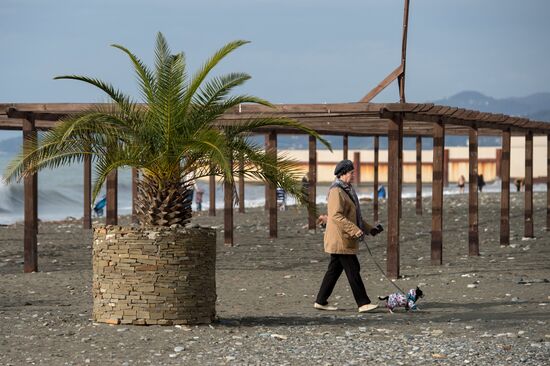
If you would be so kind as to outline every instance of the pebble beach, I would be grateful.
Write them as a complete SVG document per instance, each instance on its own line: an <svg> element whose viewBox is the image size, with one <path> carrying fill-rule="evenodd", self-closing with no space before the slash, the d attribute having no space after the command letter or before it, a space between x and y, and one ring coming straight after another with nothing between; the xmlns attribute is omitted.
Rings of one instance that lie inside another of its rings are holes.
<svg viewBox="0 0 550 366"><path fill-rule="evenodd" d="M209 325L191 326L134 326L99 324L91 320L92 300L92 232L82 229L79 219L40 223L38 240L39 273L23 274L23 227L21 223L0 227L0 365L361 365L374 363L384 365L547 365L550 358L550 231L546 231L546 193L534 193L535 238L523 238L523 193L511 193L511 246L501 247L499 243L500 194L483 192L479 196L480 257L468 257L468 195L447 195L444 202L443 265L435 266L430 263L431 200L425 197L423 216L416 216L414 199L404 199L400 241L401 278L394 282L405 290L419 286L426 296L418 302L419 310L407 312L400 308L392 314L382 305L371 313L359 314L345 275L341 277L330 300L340 310L326 313L312 307L329 258L323 251L323 230L308 231L306 209L293 206L278 213L279 238L268 239L267 212L262 208L247 209L245 214L235 213L235 247L223 245L223 211L210 218L205 211L195 215L192 223L217 228L217 321ZM378 270L375 261L385 268L386 236L384 232L368 241L373 257L363 247L360 252L361 272L369 295L373 301L396 290ZM372 217L372 203L362 202L364 217ZM387 214L382 201L379 221L385 226ZM128 224L129 217L122 217L120 225ZM327 208L319 206L320 213Z"/></svg>

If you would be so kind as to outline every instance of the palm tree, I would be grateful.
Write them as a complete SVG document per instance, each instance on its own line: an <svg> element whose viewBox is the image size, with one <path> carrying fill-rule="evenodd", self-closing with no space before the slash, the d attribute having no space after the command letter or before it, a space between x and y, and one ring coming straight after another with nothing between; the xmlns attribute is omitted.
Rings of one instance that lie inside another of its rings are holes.
<svg viewBox="0 0 550 366"><path fill-rule="evenodd" d="M96 197L110 172L121 167L134 167L141 171L136 201L138 221L143 225L164 226L187 223L191 217L192 180L213 174L233 183L236 167L233 163L243 158L245 163L244 175L280 186L303 202L304 198L298 183L300 173L295 162L287 157L268 153L249 139L250 131L267 126L284 126L298 129L317 138L330 148L327 142L314 131L291 119L266 116L244 120L232 125L223 125L217 120L228 110L243 103L250 103L271 106L266 100L248 95L230 95L233 89L248 80L250 76L244 73L232 73L207 79L213 68L230 53L248 42L244 41L230 42L217 51L192 77L188 76L184 53L172 54L163 35L159 33L157 37L154 70L147 67L137 56L121 45L111 45L127 54L137 74L143 104L139 104L130 97L107 83L94 78L73 75L59 76L54 79L72 79L90 84L104 91L113 102L106 105L98 105L77 115L69 115L39 140L26 140L23 150L9 165L5 173L7 181L33 174L43 168L52 168L82 161L90 155L95 163L96 177L92 194Z"/></svg>

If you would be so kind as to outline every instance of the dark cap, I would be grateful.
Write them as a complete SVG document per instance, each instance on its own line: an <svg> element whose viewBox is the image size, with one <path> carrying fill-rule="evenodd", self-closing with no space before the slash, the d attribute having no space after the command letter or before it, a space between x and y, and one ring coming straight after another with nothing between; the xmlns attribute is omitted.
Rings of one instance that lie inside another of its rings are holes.
<svg viewBox="0 0 550 366"><path fill-rule="evenodd" d="M352 161L347 159L339 162L336 166L333 174L339 177L349 172L354 170L354 166Z"/></svg>

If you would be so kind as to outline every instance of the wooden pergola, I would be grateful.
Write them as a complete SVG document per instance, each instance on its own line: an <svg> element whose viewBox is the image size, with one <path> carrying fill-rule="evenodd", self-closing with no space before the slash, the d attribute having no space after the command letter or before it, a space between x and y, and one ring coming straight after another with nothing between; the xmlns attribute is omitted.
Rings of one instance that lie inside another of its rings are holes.
<svg viewBox="0 0 550 366"><path fill-rule="evenodd" d="M421 143L422 136L433 138L432 216L431 241L431 260L434 265L442 265L443 223L444 148L445 135L468 135L469 141L469 256L479 256L477 168L478 135L502 136L501 177L502 181L500 231L500 245L509 245L510 189L510 141L512 135L524 136L526 143L525 164L526 168L525 181L524 237L534 237L533 205L533 135L547 135L548 146L547 165L550 173L550 124L507 115L487 113L431 104L397 103L366 103L360 102L336 104L282 104L271 108L254 105L241 105L225 114L217 123L221 125L237 124L260 115L283 116L294 119L322 134L344 136L344 159L348 155L348 136L374 136L374 193L378 187L378 153L380 136L388 136L388 162L387 275L394 278L399 278L399 238L402 173L402 141L404 137L416 137L417 180L416 201L417 214L422 214ZM92 104L0 104L0 130L22 130L24 139L40 130L51 129L64 116L90 108ZM25 202L24 271L29 272L37 271L37 175L24 179ZM233 187L226 182L224 216L224 240L227 245L233 245ZM83 227L91 229L91 160L85 160L84 167ZM117 224L117 186L116 172L112 172L107 181L107 224ZM309 137L309 189L310 205L316 206L316 139ZM277 237L277 208L275 187L267 187L266 192L266 205L269 210L269 237ZM278 134L296 134L301 132L288 128L261 128L254 132L266 135L266 149L276 154ZM215 179L210 177L210 214L215 214ZM244 212L244 181L241 176L239 187L240 211ZM550 230L550 193L547 194L547 231ZM315 216L310 212L308 221L310 229L315 229ZM374 216L378 220L378 199L374 194ZM547 174L547 187L550 192L550 174ZM133 177L138 177L134 170Z"/></svg>

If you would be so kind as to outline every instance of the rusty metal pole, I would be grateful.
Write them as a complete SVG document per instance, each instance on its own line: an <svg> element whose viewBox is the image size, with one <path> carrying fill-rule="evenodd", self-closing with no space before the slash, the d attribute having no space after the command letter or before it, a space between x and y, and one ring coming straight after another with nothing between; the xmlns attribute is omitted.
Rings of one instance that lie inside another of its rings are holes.
<svg viewBox="0 0 550 366"><path fill-rule="evenodd" d="M534 238L533 207L533 135L532 131L528 131L525 138L525 204L524 217L525 221L524 225L524 236L528 238Z"/></svg>
<svg viewBox="0 0 550 366"><path fill-rule="evenodd" d="M387 275L391 278L398 278L400 274L399 269L400 265L399 230L400 232L399 211L399 171L401 168L399 165L399 132L400 126L403 122L401 116L394 116L388 123L388 182L387 219L388 223L387 246Z"/></svg>
<svg viewBox="0 0 550 366"><path fill-rule="evenodd" d="M417 136L416 139L416 215L422 215L423 211L422 204L422 140L421 136Z"/></svg>
<svg viewBox="0 0 550 366"><path fill-rule="evenodd" d="M37 211L38 205L38 176L36 172L34 175L28 176L23 179L24 189L24 273L38 272L37 247L38 219ZM23 121L23 141L30 139L37 140L37 134L35 124L35 117L33 113L28 113L26 117Z"/></svg>
<svg viewBox="0 0 550 366"><path fill-rule="evenodd" d="M373 197L373 219L375 223L379 221L379 199L378 195L379 179L379 137L377 134L374 138L373 146L374 150L374 160L373 167L374 173L373 171L374 176L373 191L374 192Z"/></svg>
<svg viewBox="0 0 550 366"><path fill-rule="evenodd" d="M443 217L443 166L444 144L444 136L445 134L443 121L434 123L433 134L433 168L432 191L432 224L431 247L431 261L432 265L442 265L442 239Z"/></svg>
<svg viewBox="0 0 550 366"><path fill-rule="evenodd" d="M500 245L510 245L510 176L511 136L511 129L507 129L502 132L502 150L501 157L502 159L500 164L501 170L501 208L500 231Z"/></svg>
<svg viewBox="0 0 550 366"><path fill-rule="evenodd" d="M469 231L468 229L469 247L468 252L469 256L479 256L479 241L478 218L478 191L477 187L478 165L478 133L477 128L471 128L469 131Z"/></svg>
<svg viewBox="0 0 550 366"><path fill-rule="evenodd" d="M83 189L84 193L83 202L83 229L91 229L92 227L91 209L92 205L91 198L91 155L88 154L84 156L83 167Z"/></svg>

